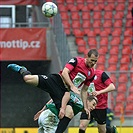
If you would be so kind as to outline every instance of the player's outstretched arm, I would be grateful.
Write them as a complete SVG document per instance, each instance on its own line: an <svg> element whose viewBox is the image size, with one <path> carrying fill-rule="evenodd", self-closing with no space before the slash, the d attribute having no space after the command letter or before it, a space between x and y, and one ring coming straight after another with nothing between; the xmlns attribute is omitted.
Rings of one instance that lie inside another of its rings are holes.
<svg viewBox="0 0 133 133"><path fill-rule="evenodd" d="M45 110L46 106L45 104L43 107L43 108L34 115L34 121L38 120L39 117L41 113ZM51 98L46 104L52 103L53 101Z"/></svg>
<svg viewBox="0 0 133 133"><path fill-rule="evenodd" d="M70 92L65 92L64 97L63 95L61 107L59 113L59 118L62 119L64 117L66 109L67 104L70 99Z"/></svg>

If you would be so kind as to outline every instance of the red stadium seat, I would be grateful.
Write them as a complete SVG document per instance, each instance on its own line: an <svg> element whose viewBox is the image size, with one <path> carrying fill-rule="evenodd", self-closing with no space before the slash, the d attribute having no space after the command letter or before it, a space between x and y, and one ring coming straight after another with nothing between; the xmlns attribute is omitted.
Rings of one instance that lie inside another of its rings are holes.
<svg viewBox="0 0 133 133"><path fill-rule="evenodd" d="M71 12L78 12L79 10L79 9L76 5L72 5L72 6L69 7L71 8L67 7L69 8Z"/></svg>
<svg viewBox="0 0 133 133"><path fill-rule="evenodd" d="M87 20L83 20L83 21L82 25L81 25L83 29L85 29L91 27L91 25L90 21Z"/></svg>
<svg viewBox="0 0 133 133"><path fill-rule="evenodd" d="M76 0L75 3L76 1L77 5L84 4L85 0Z"/></svg>
<svg viewBox="0 0 133 133"><path fill-rule="evenodd" d="M112 22L110 20L106 20L103 24L103 27L112 27Z"/></svg>
<svg viewBox="0 0 133 133"><path fill-rule="evenodd" d="M57 0L55 1L59 4L64 4L64 1L66 0Z"/></svg>
<svg viewBox="0 0 133 133"><path fill-rule="evenodd" d="M76 38L80 37L79 38L84 36L84 32L79 29L73 29L73 34Z"/></svg>
<svg viewBox="0 0 133 133"><path fill-rule="evenodd" d="M108 35L109 35L107 31L103 30L105 31L101 31L100 36L103 37L108 37Z"/></svg>
<svg viewBox="0 0 133 133"><path fill-rule="evenodd" d="M126 97L125 98L125 93L117 93L116 100L117 104L119 102L125 101Z"/></svg>
<svg viewBox="0 0 133 133"><path fill-rule="evenodd" d="M81 10L83 12L87 12L87 14L90 9L89 6L85 5Z"/></svg>
<svg viewBox="0 0 133 133"><path fill-rule="evenodd" d="M97 42L95 38L89 38L88 41L88 46L92 48L92 45L95 49L97 46Z"/></svg>
<svg viewBox="0 0 133 133"><path fill-rule="evenodd" d="M90 32L90 28L87 28L87 27L83 29L84 33L84 35L86 35Z"/></svg>
<svg viewBox="0 0 133 133"><path fill-rule="evenodd" d="M62 12L60 13L61 15L61 19L64 20L69 20L69 16L66 12Z"/></svg>
<svg viewBox="0 0 133 133"><path fill-rule="evenodd" d="M105 12L104 17L104 19L112 19L113 16L112 11L107 11L109 12Z"/></svg>
<svg viewBox="0 0 133 133"><path fill-rule="evenodd" d="M71 16L70 14L72 21L75 20L80 20L80 16L78 12L71 12Z"/></svg>
<svg viewBox="0 0 133 133"><path fill-rule="evenodd" d="M90 30L87 35L89 37L96 37L96 35L95 31L91 30Z"/></svg>
<svg viewBox="0 0 133 133"><path fill-rule="evenodd" d="M88 1L88 6L90 10L94 10L94 6L95 6L94 2L90 2L90 4ZM87 0L86 1L87 3Z"/></svg>
<svg viewBox="0 0 133 133"><path fill-rule="evenodd" d="M133 86L130 86L129 89L129 93L133 93Z"/></svg>
<svg viewBox="0 0 133 133"><path fill-rule="evenodd" d="M115 8L115 10L120 11L124 11L125 7L125 4L123 3L119 3Z"/></svg>
<svg viewBox="0 0 133 133"><path fill-rule="evenodd" d="M131 30L125 30L124 32L124 36L132 36L133 34L132 28Z"/></svg>
<svg viewBox="0 0 133 133"><path fill-rule="evenodd" d="M69 21L65 20L67 21L62 21L64 29L65 28L70 28L70 24Z"/></svg>
<svg viewBox="0 0 133 133"><path fill-rule="evenodd" d="M133 103L130 103L126 105L125 111L125 115L127 115L132 116L133 114Z"/></svg>
<svg viewBox="0 0 133 133"><path fill-rule="evenodd" d="M102 17L101 13L99 12L97 12L93 14L93 19L101 19Z"/></svg>
<svg viewBox="0 0 133 133"><path fill-rule="evenodd" d="M126 23L126 27L132 27L132 20L127 20Z"/></svg>
<svg viewBox="0 0 133 133"><path fill-rule="evenodd" d="M131 52L131 47L130 46L126 46L125 49L123 46L122 53L122 54L126 54L127 55L128 53L128 56Z"/></svg>
<svg viewBox="0 0 133 133"><path fill-rule="evenodd" d="M123 40L123 45L132 45L132 41L131 37L129 38L127 38Z"/></svg>
<svg viewBox="0 0 133 133"><path fill-rule="evenodd" d="M107 71L116 71L117 69L117 68L116 64L112 65L109 65L109 68L108 66Z"/></svg>
<svg viewBox="0 0 133 133"><path fill-rule="evenodd" d="M111 40L110 44L111 46L114 45L119 45L120 43L120 37L115 37Z"/></svg>
<svg viewBox="0 0 133 133"><path fill-rule="evenodd" d="M112 55L111 56L108 60L108 63L111 64L116 64L118 61L118 55L114 55L116 54Z"/></svg>
<svg viewBox="0 0 133 133"><path fill-rule="evenodd" d="M121 28L122 26L122 21L120 20L118 20L114 22L113 26L116 27Z"/></svg>
<svg viewBox="0 0 133 133"><path fill-rule="evenodd" d="M76 39L76 43L78 47L78 53L84 53L84 52L86 48L86 41L82 39Z"/></svg>
<svg viewBox="0 0 133 133"><path fill-rule="evenodd" d="M90 22L89 19L90 21L90 14L87 12L82 12L82 15L81 16L83 20L86 20Z"/></svg>
<svg viewBox="0 0 133 133"><path fill-rule="evenodd" d="M67 6L66 6L62 4L58 4L59 10L61 12L67 12L68 10Z"/></svg>
<svg viewBox="0 0 133 133"><path fill-rule="evenodd" d="M111 80L115 83L117 80L116 75L115 74L111 74L110 76Z"/></svg>
<svg viewBox="0 0 133 133"><path fill-rule="evenodd" d="M102 8L99 4L94 6L94 10L92 11L99 11L99 13L102 9Z"/></svg>
<svg viewBox="0 0 133 133"><path fill-rule="evenodd" d="M100 42L100 46L108 46L108 38L104 37L106 38L101 38Z"/></svg>
<svg viewBox="0 0 133 133"><path fill-rule="evenodd" d="M84 3L82 3L82 0L80 0L80 2L79 4L77 0L76 3L77 1L77 7L80 12L84 7ZM83 1L84 1L85 0L83 0Z"/></svg>
<svg viewBox="0 0 133 133"><path fill-rule="evenodd" d="M126 84L124 83L120 84L119 83L117 90L117 92L121 92L125 93L127 91Z"/></svg>
<svg viewBox="0 0 133 133"><path fill-rule="evenodd" d="M109 5L104 6L104 10L107 11L112 11L113 10L113 6L111 4L107 4Z"/></svg>
<svg viewBox="0 0 133 133"><path fill-rule="evenodd" d="M120 30L118 29L117 29L112 32L112 36L120 36L122 32L120 28Z"/></svg>
<svg viewBox="0 0 133 133"><path fill-rule="evenodd" d="M73 20L71 25L73 29L78 28L76 29L80 29L81 25L79 20Z"/></svg>
<svg viewBox="0 0 133 133"><path fill-rule="evenodd" d="M130 56L128 55L126 55L123 57L122 58L120 61L121 64L126 63L126 64L130 62Z"/></svg>
<svg viewBox="0 0 133 133"><path fill-rule="evenodd" d="M67 0L66 3L68 4L69 3L73 4L74 2L74 0Z"/></svg>
<svg viewBox="0 0 133 133"><path fill-rule="evenodd" d="M127 76L120 76L118 79L119 84L120 83L124 83L128 81L128 80Z"/></svg>
<svg viewBox="0 0 133 133"><path fill-rule="evenodd" d="M103 64L104 66L106 59L104 58L107 58L103 55L100 55L99 60L98 58L98 63L96 64L100 65L98 64Z"/></svg>
<svg viewBox="0 0 133 133"><path fill-rule="evenodd" d="M118 11L120 12L116 12L115 16L114 14L114 19L118 20L116 19L121 20L122 20L124 16L124 12L122 11L123 12Z"/></svg>
<svg viewBox="0 0 133 133"><path fill-rule="evenodd" d="M102 70L104 71L105 69L105 65L103 64L98 64L97 67L97 69Z"/></svg>
<svg viewBox="0 0 133 133"><path fill-rule="evenodd" d="M92 27L98 27L102 26L102 24L101 20L94 20L92 25L94 26Z"/></svg>
<svg viewBox="0 0 133 133"><path fill-rule="evenodd" d="M118 46L113 46L110 50L110 54L113 55L117 54L118 56L119 50Z"/></svg>
<svg viewBox="0 0 133 133"><path fill-rule="evenodd" d="M128 65L126 64L122 65L120 65L120 71L125 71L129 70Z"/></svg>
<svg viewBox="0 0 133 133"><path fill-rule="evenodd" d="M105 55L106 53L107 52L105 47L101 47L103 48L98 49L99 54L101 55Z"/></svg>
<svg viewBox="0 0 133 133"><path fill-rule="evenodd" d="M65 30L65 33L66 35L70 35L71 34L71 30L68 28L63 29Z"/></svg>
<svg viewBox="0 0 133 133"><path fill-rule="evenodd" d="M117 103L117 104L114 109L114 112L116 116L122 115L121 114L121 108L123 108L123 104L121 103Z"/></svg>

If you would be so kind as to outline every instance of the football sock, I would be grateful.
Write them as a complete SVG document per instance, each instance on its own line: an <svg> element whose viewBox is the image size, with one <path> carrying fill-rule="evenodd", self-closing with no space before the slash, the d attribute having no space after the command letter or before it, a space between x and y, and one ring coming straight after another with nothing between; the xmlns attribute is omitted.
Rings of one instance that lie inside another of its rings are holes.
<svg viewBox="0 0 133 133"><path fill-rule="evenodd" d="M115 131L113 127L111 127L107 126L106 129L106 133L115 133Z"/></svg>
<svg viewBox="0 0 133 133"><path fill-rule="evenodd" d="M79 129L79 133L85 133L85 130Z"/></svg>
<svg viewBox="0 0 133 133"><path fill-rule="evenodd" d="M63 133L66 129L68 125L71 120L71 119L65 116L61 119L60 120L58 126L55 133Z"/></svg>
<svg viewBox="0 0 133 133"><path fill-rule="evenodd" d="M24 77L26 75L28 75L32 73L26 69L22 67L19 72L20 72L20 74Z"/></svg>

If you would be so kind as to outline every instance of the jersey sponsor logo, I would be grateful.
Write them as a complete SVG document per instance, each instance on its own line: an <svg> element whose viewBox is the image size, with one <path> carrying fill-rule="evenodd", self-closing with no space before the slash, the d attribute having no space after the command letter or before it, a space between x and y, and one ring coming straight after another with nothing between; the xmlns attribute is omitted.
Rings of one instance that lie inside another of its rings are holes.
<svg viewBox="0 0 133 133"><path fill-rule="evenodd" d="M86 78L83 74L79 73L77 73L77 74L73 80L74 85L77 87L78 87L84 82Z"/></svg>

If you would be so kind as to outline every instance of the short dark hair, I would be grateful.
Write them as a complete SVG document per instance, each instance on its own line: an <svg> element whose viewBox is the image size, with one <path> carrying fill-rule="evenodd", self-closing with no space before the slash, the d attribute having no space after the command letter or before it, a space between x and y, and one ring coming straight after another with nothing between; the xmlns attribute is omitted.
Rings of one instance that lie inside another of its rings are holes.
<svg viewBox="0 0 133 133"><path fill-rule="evenodd" d="M99 55L98 50L96 49L93 49L89 50L87 56L88 54L88 58L89 56L90 58L93 53L97 58Z"/></svg>
<svg viewBox="0 0 133 133"><path fill-rule="evenodd" d="M91 102L93 100L97 101L95 102L98 103L98 101L97 97L93 96L94 95L89 95L87 99Z"/></svg>

